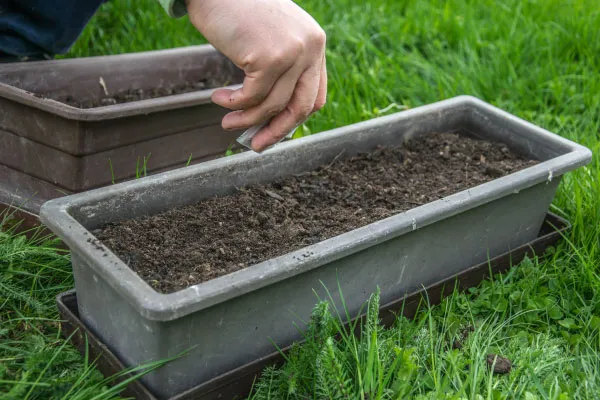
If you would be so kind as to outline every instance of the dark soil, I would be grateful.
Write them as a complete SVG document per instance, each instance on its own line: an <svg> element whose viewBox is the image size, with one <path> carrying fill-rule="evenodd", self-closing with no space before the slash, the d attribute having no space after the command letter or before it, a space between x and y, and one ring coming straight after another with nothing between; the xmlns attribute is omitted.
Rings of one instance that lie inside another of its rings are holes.
<svg viewBox="0 0 600 400"><path fill-rule="evenodd" d="M340 158L313 172L287 178L268 185L244 188L227 197L210 199L195 205L172 209L160 214L109 225L94 233L101 241L158 291L168 293L223 275L324 240L379 220L530 166L536 163L517 156L504 145L470 139L454 134L432 134L395 148L382 148L347 159Z"/></svg>
<svg viewBox="0 0 600 400"><path fill-rule="evenodd" d="M487 365L491 370L493 367L493 374L508 374L512 369L512 362L508 359L504 357L494 354L488 354L486 358Z"/></svg>
<svg viewBox="0 0 600 400"><path fill-rule="evenodd" d="M71 96L59 96L52 94L35 94L36 97L55 100L78 108L86 109L138 101L142 100L169 96L172 95L187 93L214 88L223 86L227 83L221 80L209 79L199 80L201 81L187 82L182 84L158 87L145 90L143 89L130 89L118 91L111 95L98 99L87 99L85 100L77 99Z"/></svg>

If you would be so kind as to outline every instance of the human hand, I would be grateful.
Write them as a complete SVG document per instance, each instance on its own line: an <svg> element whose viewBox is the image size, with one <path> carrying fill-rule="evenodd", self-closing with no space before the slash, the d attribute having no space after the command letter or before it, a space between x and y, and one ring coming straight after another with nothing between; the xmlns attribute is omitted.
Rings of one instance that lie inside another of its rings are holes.
<svg viewBox="0 0 600 400"><path fill-rule="evenodd" d="M243 87L237 90L221 89L215 91L211 99L214 103L232 110L222 120L223 129L243 129L272 120L252 138L252 148L259 152L276 143L310 116L325 105L327 92L327 78L325 56L325 33L315 20L291 0L187 0L187 8L190 20L212 45L245 72Z"/></svg>

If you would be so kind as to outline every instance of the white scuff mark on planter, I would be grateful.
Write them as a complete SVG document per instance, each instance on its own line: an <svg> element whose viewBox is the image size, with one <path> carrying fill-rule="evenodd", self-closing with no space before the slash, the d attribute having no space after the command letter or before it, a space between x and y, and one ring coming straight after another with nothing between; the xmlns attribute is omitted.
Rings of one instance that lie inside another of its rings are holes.
<svg viewBox="0 0 600 400"><path fill-rule="evenodd" d="M35 125L43 131L46 131L47 129L47 128L44 122L39 120L38 115L37 113L32 113L28 115L29 118L33 117L35 124Z"/></svg>
<svg viewBox="0 0 600 400"><path fill-rule="evenodd" d="M415 218L413 218L412 221L412 229L413 231L417 229L417 223Z"/></svg>
<svg viewBox="0 0 600 400"><path fill-rule="evenodd" d="M223 324L224 320L223 321L223 317L221 317L218 323L218 327L221 328Z"/></svg>
<svg viewBox="0 0 600 400"><path fill-rule="evenodd" d="M396 281L396 285L402 283L404 273L406 268L408 256L406 256L406 255L402 257L402 264L400 274L400 276L397 282Z"/></svg>
<svg viewBox="0 0 600 400"><path fill-rule="evenodd" d="M92 275L94 282L96 282L97 284L98 280L98 279L96 275L94 275L96 274Z"/></svg>
<svg viewBox="0 0 600 400"><path fill-rule="evenodd" d="M145 323L143 323L144 328L149 332L153 332L152 328L147 324Z"/></svg>
<svg viewBox="0 0 600 400"><path fill-rule="evenodd" d="M534 154L535 153L533 149L532 142L528 140L527 143L528 151L530 155Z"/></svg>
<svg viewBox="0 0 600 400"><path fill-rule="evenodd" d="M552 181L553 177L553 171L551 170L548 171L548 175L547 182L550 183Z"/></svg>
<svg viewBox="0 0 600 400"><path fill-rule="evenodd" d="M99 83L103 90L106 96L109 96L109 92L106 84L102 76L100 76L99 79Z"/></svg>

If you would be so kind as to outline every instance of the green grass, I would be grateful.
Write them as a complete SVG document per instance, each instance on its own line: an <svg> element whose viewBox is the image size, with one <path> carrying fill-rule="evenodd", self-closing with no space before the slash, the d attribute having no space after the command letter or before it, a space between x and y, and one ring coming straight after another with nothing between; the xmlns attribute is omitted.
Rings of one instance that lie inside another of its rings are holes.
<svg viewBox="0 0 600 400"><path fill-rule="evenodd" d="M132 368L106 380L94 367L94 360L82 356L61 337L55 295L72 288L73 284L69 252L59 249L57 240L41 235L36 231L31 239L13 234L16 227L12 214L0 214L0 321L0 399L120 399L119 395L126 383L165 364L169 360L162 360ZM115 384L114 379L128 374L124 383Z"/></svg>
<svg viewBox="0 0 600 400"><path fill-rule="evenodd" d="M251 399L303 399L308 398L331 399L393 399L416 398L438 399L485 398L542 398L563 399L580 398L589 399L598 397L600 380L597 374L600 363L597 352L600 318L589 311L581 312L580 305L593 304L598 311L598 298L582 285L561 292L575 299L583 290L584 304L573 304L558 298L552 288L560 271L546 269L535 260L527 260L518 268L465 294L455 293L436 307L427 307L427 302L413 321L400 316L392 328L384 329L377 321L378 298L376 293L369 302L367 322L361 326L361 334L358 339L349 333L354 329L343 328L340 322L345 315L344 310L329 310L325 301L314 309L304 346L291 349L283 369L268 368L256 386ZM507 355L514 364L511 374L504 376L490 374L486 360L488 354ZM562 261L558 255L551 263ZM458 340L462 347L452 348Z"/></svg>
<svg viewBox="0 0 600 400"><path fill-rule="evenodd" d="M359 340L344 335L336 340L336 317L318 305L307 345L295 349L284 368L268 370L256 386L255 398L325 398L379 399L396 398L500 399L509 398L540 399L598 398L600 379L600 180L600 34L600 10L595 0L419 1L374 0L367 3L348 0L315 0L299 2L321 23L328 33L329 100L325 108L305 124L299 135L329 129L462 94L472 94L565 137L592 148L595 156L591 164L564 178L551 210L571 220L574 227L546 261L531 260L465 294L456 293L441 305L421 310L414 322L400 318L392 328L378 327L374 314ZM92 363L81 356L59 336L54 295L73 286L68 256L46 242L32 243L4 232L0 239L0 399L112 398ZM153 0L114 0L103 7L65 58L158 49L203 43L203 38L184 20L170 20ZM485 360L487 353L499 353L516 364L509 376L490 375ZM475 327L459 351L448 347L465 326Z"/></svg>

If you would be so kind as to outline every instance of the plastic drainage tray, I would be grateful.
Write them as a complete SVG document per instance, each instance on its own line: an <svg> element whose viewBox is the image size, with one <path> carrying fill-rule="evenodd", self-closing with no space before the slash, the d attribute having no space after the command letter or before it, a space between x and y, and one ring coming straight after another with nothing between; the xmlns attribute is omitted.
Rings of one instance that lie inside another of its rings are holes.
<svg viewBox="0 0 600 400"><path fill-rule="evenodd" d="M399 312L410 319L414 316L425 294L430 304L439 304L443 298L451 294L455 287L462 291L477 285L487 277L508 270L511 266L519 263L527 256L536 255L541 258L549 247L554 245L571 226L570 222L548 212L537 238L521 246L492 259L487 262L472 266L449 278L441 281L401 298L383 305L380 310L380 316L384 326L391 326ZM61 318L62 332L64 336L70 339L82 354L87 350L91 359L97 359L97 368L107 377L125 369L123 362L83 324L79 317L76 290L71 290L57 296L57 303ZM223 374L207 382L169 398L168 400L193 400L238 399L246 397L249 393L255 379L266 366L282 363L283 358L279 352L274 352L269 355ZM139 400L157 400L162 398L156 396L139 381L133 381L121 395L131 396ZM287 352L289 347L282 351Z"/></svg>

